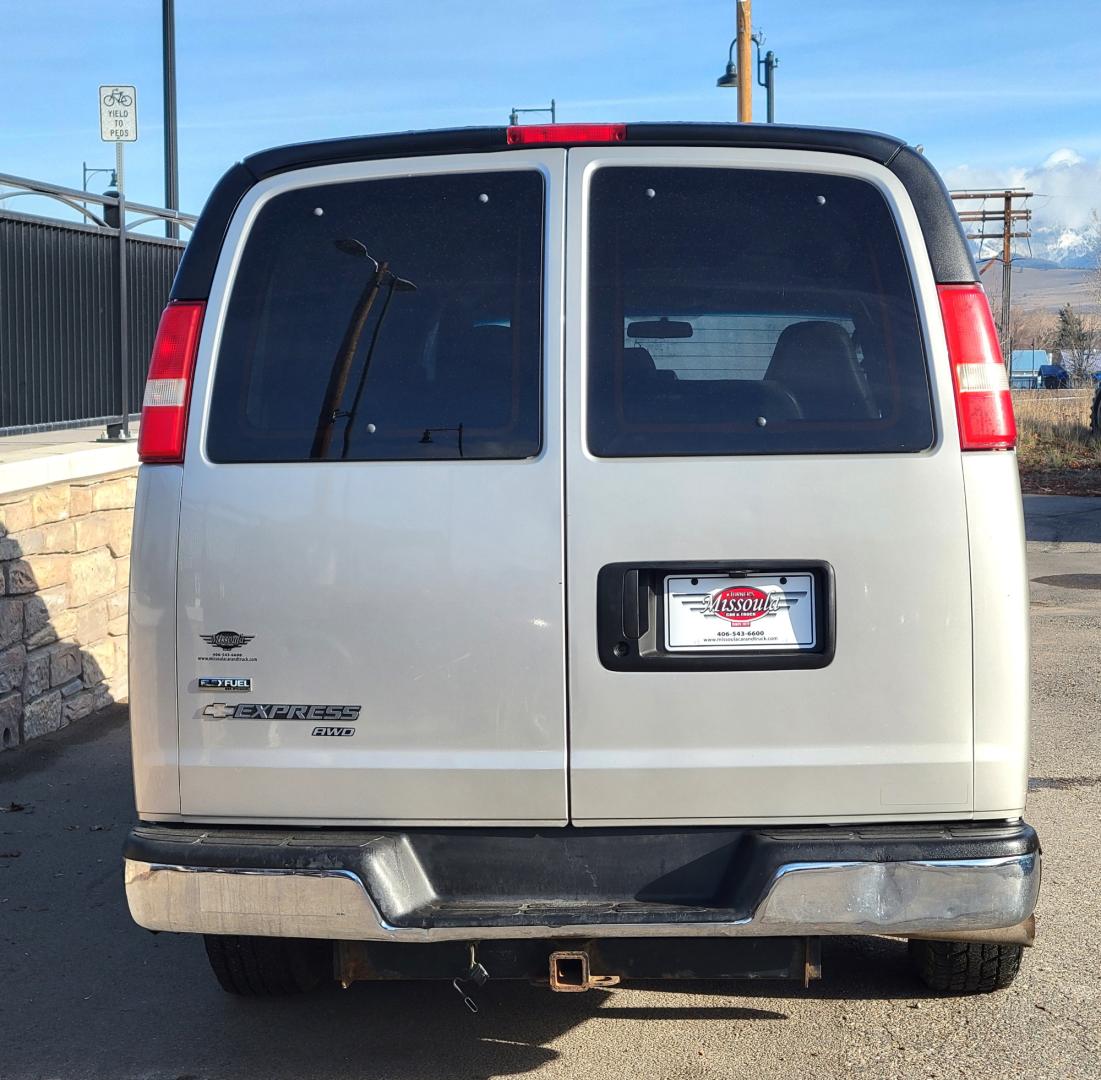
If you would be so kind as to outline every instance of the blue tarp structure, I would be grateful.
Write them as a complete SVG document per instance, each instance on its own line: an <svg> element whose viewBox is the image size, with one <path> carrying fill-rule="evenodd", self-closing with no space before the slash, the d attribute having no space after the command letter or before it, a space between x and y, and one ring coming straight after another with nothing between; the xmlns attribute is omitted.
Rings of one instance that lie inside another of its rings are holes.
<svg viewBox="0 0 1101 1080"><path fill-rule="evenodd" d="M1069 386L1070 379L1068 371L1061 364L1046 364L1039 367L1038 372L1043 382L1043 387L1051 389L1065 388Z"/></svg>
<svg viewBox="0 0 1101 1080"><path fill-rule="evenodd" d="M1020 350L1014 349L1011 356L1011 369L1014 375L1025 375L1038 373L1040 367L1049 362L1049 354L1047 350L1039 349Z"/></svg>

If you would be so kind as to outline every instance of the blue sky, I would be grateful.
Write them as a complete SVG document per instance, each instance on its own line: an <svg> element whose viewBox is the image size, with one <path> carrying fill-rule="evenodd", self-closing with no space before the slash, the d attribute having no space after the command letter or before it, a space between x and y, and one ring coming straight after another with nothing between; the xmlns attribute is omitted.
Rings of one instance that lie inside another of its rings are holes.
<svg viewBox="0 0 1101 1080"><path fill-rule="evenodd" d="M196 212L216 178L230 163L258 148L307 139L412 128L505 122L510 106L559 101L559 120L732 119L736 94L715 88L733 31L733 0L543 0L414 0L393 4L346 0L176 0L182 208ZM1058 150L1057 176L1039 207L1060 220L1076 221L1101 204L1101 6L1097 0L1053 0L1039 8L1026 0L756 0L753 19L781 60L777 75L777 120L884 130L920 144L951 182L972 184L1048 180L1043 164ZM97 85L114 80L138 85L140 140L127 148L129 197L158 204L163 201L159 1L117 0L108 6L73 0L0 0L0 171L80 187L82 161L110 166L114 151L97 137ZM756 91L756 113L764 119L763 89Z"/></svg>

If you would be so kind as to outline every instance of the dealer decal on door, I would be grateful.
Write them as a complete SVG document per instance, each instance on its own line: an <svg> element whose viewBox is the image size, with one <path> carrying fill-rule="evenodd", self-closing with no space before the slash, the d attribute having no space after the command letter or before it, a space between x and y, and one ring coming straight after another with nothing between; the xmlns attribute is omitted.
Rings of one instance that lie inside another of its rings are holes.
<svg viewBox="0 0 1101 1080"><path fill-rule="evenodd" d="M209 646L215 650L213 654L196 657L201 662L225 662L248 663L256 662L257 656L237 652L248 646L256 635L242 634L235 630L220 630L212 634L200 634L199 637Z"/></svg>

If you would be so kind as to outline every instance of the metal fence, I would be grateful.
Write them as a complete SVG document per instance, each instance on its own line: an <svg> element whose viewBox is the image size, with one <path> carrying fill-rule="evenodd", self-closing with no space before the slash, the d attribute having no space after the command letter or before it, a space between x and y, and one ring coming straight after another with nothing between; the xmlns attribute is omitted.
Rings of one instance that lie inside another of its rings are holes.
<svg viewBox="0 0 1101 1080"><path fill-rule="evenodd" d="M152 340L185 242L137 234L131 230L148 221L171 220L189 229L195 220L188 215L0 174L0 435L104 422L113 436L127 435L130 414L139 409ZM78 211L88 223L70 222L12 211L10 201L21 195L45 196Z"/></svg>

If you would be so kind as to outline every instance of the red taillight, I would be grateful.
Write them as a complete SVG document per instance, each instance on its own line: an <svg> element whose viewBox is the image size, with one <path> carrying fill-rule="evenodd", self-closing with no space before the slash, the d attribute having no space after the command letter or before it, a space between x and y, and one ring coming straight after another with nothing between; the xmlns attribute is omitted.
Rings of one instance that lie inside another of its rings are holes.
<svg viewBox="0 0 1101 1080"><path fill-rule="evenodd" d="M1011 449L1016 445L1016 429L1008 381L988 300L980 284L940 285L938 291L952 370L962 450Z"/></svg>
<svg viewBox="0 0 1101 1080"><path fill-rule="evenodd" d="M153 348L144 397L138 444L139 459L144 462L173 463L182 462L192 379L204 309L204 302L170 302L162 314Z"/></svg>
<svg viewBox="0 0 1101 1080"><path fill-rule="evenodd" d="M507 144L512 145L541 144L557 144L613 143L626 141L626 126L622 124L552 124L548 125L533 125L511 126L507 128Z"/></svg>

